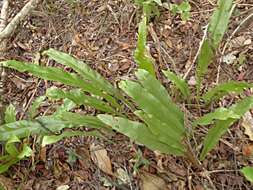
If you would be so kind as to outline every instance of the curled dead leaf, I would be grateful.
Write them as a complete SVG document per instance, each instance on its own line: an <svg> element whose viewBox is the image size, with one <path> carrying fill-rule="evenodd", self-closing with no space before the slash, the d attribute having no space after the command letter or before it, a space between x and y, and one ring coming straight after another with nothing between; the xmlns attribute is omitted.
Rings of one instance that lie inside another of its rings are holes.
<svg viewBox="0 0 253 190"><path fill-rule="evenodd" d="M40 160L43 160L41 161L46 162L47 154L47 147L45 146L46 147L42 147L40 151L39 158L40 156Z"/></svg>
<svg viewBox="0 0 253 190"><path fill-rule="evenodd" d="M249 157L252 155L253 155L253 144L249 144L251 145L244 145L242 151L243 155Z"/></svg>
<svg viewBox="0 0 253 190"><path fill-rule="evenodd" d="M127 184L131 182L130 178L128 174L128 172L121 168L118 168L116 172L117 177L120 181L120 183Z"/></svg>
<svg viewBox="0 0 253 190"><path fill-rule="evenodd" d="M106 148L105 150L102 146L98 145L91 144L90 148L91 154L91 158L92 160L98 167L100 169L104 172L110 175L113 175L111 161L107 153Z"/></svg>
<svg viewBox="0 0 253 190"><path fill-rule="evenodd" d="M252 142L253 140L253 119L251 114L249 111L245 113L243 117L242 124L241 124L244 128L245 129L245 133L249 138Z"/></svg>
<svg viewBox="0 0 253 190"><path fill-rule="evenodd" d="M62 185L60 186L59 186L55 189L58 190L68 190L70 187L67 185Z"/></svg>
<svg viewBox="0 0 253 190"><path fill-rule="evenodd" d="M155 175L142 171L140 175L141 181L141 190L168 190L168 189L164 180L161 178Z"/></svg>

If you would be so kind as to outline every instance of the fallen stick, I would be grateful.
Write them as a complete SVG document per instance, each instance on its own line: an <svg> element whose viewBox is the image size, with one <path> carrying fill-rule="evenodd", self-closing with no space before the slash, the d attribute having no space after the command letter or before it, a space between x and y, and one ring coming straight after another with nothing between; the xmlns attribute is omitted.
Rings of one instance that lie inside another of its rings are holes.
<svg viewBox="0 0 253 190"><path fill-rule="evenodd" d="M4 117L5 107L3 98L4 92L4 86L6 75L4 67L0 67L0 124L3 123L4 119ZM3 31L6 26L8 13L9 1L10 0L3 0L2 5L2 7L0 17L0 32ZM0 55L1 59L5 57L4 56L6 49L7 41L6 39L2 39L0 43Z"/></svg>
<svg viewBox="0 0 253 190"><path fill-rule="evenodd" d="M4 39L9 37L13 32L17 26L31 11L32 10L39 4L40 0L30 0L21 10L20 12L15 15L15 16L10 22L0 33L0 41L2 41Z"/></svg>

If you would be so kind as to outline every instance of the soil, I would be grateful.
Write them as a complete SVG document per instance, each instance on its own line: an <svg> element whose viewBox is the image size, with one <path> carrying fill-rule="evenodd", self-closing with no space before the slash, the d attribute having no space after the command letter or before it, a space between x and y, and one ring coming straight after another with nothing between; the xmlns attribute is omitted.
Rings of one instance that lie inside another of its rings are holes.
<svg viewBox="0 0 253 190"><path fill-rule="evenodd" d="M111 142L89 137L68 138L58 143L42 148L33 143L33 149L35 153L32 158L26 159L15 165L7 172L0 176L0 182L10 189L39 190L61 189L110 190L145 189L145 179L154 180L162 189L177 190L201 190L217 188L219 190L227 189L234 190L248 190L253 189L251 185L242 175L239 170L244 166L253 164L252 156L245 154L246 149L253 146L248 137L244 135L244 130L240 122L236 122L216 147L207 157L203 163L206 171L194 169L187 160L169 155L163 155L131 142L128 138L118 134L110 134ZM3 59L13 59L32 62L38 61L38 53L49 48L53 48L70 54L84 61L115 85L122 79L132 77L137 66L133 59L137 38L137 27L141 17L141 10L130 0L82 0L78 1L66 0L44 0L17 28L8 41L6 55ZM152 18L149 30L148 43L151 54L155 59L158 77L169 90L170 85L160 71L168 68L182 76L186 76L186 80L190 83L194 83L196 62L194 62L204 30L215 7L214 0L196 0L190 2L192 8L191 17L186 23L181 20L179 15L173 15L167 10L161 8L159 17ZM203 87L203 91L223 81L233 80L253 82L253 23L246 23L233 37L224 53L226 55L233 52L237 60L240 56L244 57L243 65L238 66L238 60L229 64L221 60L222 51L224 46L237 26L253 11L253 0L239 0L223 41L217 53L215 61L210 67L208 75L206 75ZM51 82L40 80L26 73L19 73L13 70L9 70L5 83L5 90L4 99L6 104L14 104L18 113L17 119L24 119L27 115L27 111L33 99L45 93L46 89L53 85L60 85ZM100 147L106 159L109 159L113 173L103 171L94 160L91 145ZM9 21L24 6L27 1L18 0L10 2ZM220 107L230 105L238 97L232 95L219 102ZM196 141L200 142L208 128L202 128L197 131ZM43 58L39 62L49 65L56 65ZM133 168L140 162L148 161L149 164L141 164L137 171ZM127 176L127 180L119 179L119 171ZM202 114L192 108L193 117ZM69 159L72 154L82 156L73 160ZM203 112L210 111L218 105L212 105ZM41 109L42 113L50 106L50 102ZM244 93L252 94L251 90Z"/></svg>

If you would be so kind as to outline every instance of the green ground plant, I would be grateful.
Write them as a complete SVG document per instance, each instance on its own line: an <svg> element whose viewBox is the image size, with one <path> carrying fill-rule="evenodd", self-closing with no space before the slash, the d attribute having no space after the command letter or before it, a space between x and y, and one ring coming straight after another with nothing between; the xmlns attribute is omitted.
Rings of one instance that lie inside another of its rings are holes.
<svg viewBox="0 0 253 190"><path fill-rule="evenodd" d="M188 1L183 1L182 3L178 5L179 4L175 4L171 3L169 7L169 10L173 13L171 14L177 15L175 14L180 14L181 19L184 21L186 21L190 19L190 13L191 7Z"/></svg>
<svg viewBox="0 0 253 190"><path fill-rule="evenodd" d="M248 181L250 181L253 185L253 167L247 167L249 166L242 168L241 171Z"/></svg>
<svg viewBox="0 0 253 190"><path fill-rule="evenodd" d="M158 7L163 7L171 11L173 15L179 14L182 20L185 21L189 20L190 18L190 13L191 7L188 1L186 0L182 1L180 4L172 3L168 3L161 0L135 0L135 4L143 9L143 16L147 17L149 21L149 18L155 16L159 16L160 14Z"/></svg>
<svg viewBox="0 0 253 190"><path fill-rule="evenodd" d="M52 49L46 50L43 54L58 63L73 69L73 73L67 72L60 68L43 66L14 60L2 61L0 65L23 72L28 72L41 79L59 82L65 85L67 89L51 88L47 89L46 95L35 100L30 110L28 120L14 121L14 109L11 105L6 111L6 123L0 127L0 141L5 142L7 155L13 156L13 150L8 149L9 144L20 143L17 139L23 139L33 134L40 135L42 147L56 142L66 137L85 135L103 137L99 130L114 130L127 136L139 144L144 145L152 150L157 150L162 153L185 157L196 167L201 168L201 162L216 145L221 137L231 125L240 119L247 111L253 107L253 97L240 96L243 98L230 107L220 107L212 112L197 118L188 118L185 109L174 101L169 92L155 76L155 61L146 49L147 27L147 21L144 16L139 26L137 47L134 56L139 68L135 73L136 80L124 80L119 83L119 88L114 86L85 63L65 53ZM199 84L194 92L188 86L186 81L169 70L162 71L167 78L172 82L182 95L184 101L191 102L188 94L200 92L201 82L220 42L226 30L232 7L233 0L220 0L209 24L209 33L201 49L198 64L197 75ZM232 92L242 94L244 89L253 87L253 85L245 82L234 82L230 81L215 87L197 98L204 100L205 104L216 101ZM46 98L56 101L63 100L63 105L56 106L56 110L52 115L38 116L37 109ZM206 125L211 126L201 143L203 151L197 152L198 145L192 144L195 128ZM96 109L96 115L83 115L72 111L82 105ZM19 160L30 154L27 147L23 143L19 150ZM81 127L91 128L88 132L79 129ZM74 130L64 131L66 127ZM26 154L21 151L27 149ZM208 59L204 57L205 53Z"/></svg>

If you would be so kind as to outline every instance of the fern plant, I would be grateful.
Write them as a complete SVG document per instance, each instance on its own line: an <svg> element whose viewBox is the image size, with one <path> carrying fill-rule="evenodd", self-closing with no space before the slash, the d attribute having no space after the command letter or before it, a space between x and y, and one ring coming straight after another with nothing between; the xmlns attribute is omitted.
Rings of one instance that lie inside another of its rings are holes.
<svg viewBox="0 0 253 190"><path fill-rule="evenodd" d="M53 60L65 66L72 68L74 72L70 73L59 68L42 66L24 62L12 60L0 62L0 66L11 68L23 72L28 72L42 79L60 82L71 90L58 89L53 87L47 90L46 96L52 100L64 99L64 104L58 108L54 114L49 116L37 117L34 111L44 98L37 99L31 109L30 119L15 122L12 117L8 116L4 125L0 126L0 141L6 142L11 138L13 134L18 138L24 138L33 133L43 135L42 146L53 143L65 137L80 135L87 135L102 136L98 132L100 128L108 128L108 126L153 150L158 150L163 153L186 157L190 161L197 167L200 167L200 163L197 157L198 155L197 148L191 144L191 140L194 129L198 126L209 125L213 125L210 129L202 142L203 148L199 156L199 160L203 160L208 153L213 149L218 142L220 138L232 124L236 122L246 112L253 107L253 97L246 97L236 103L228 108L219 108L214 111L192 121L190 121L182 109L173 100L164 86L156 79L151 55L147 53L146 46L147 30L145 16L139 27L139 37L135 54L135 59L140 68L135 73L137 79L121 81L119 85L119 89L115 87L85 63L65 53L50 49L42 53ZM219 27L224 27L224 22L221 15L224 10L227 13L229 5L224 5L225 2L230 2L232 6L232 1L221 0L217 3L220 5L215 12L210 23L212 38L207 40L208 44L207 48L203 45L198 64L201 69L196 71L200 79L205 72L207 63L202 60L205 53L209 56L211 42L216 49L225 31ZM219 98L233 91L240 93L245 88L253 87L247 83L230 82L216 87L203 95L203 99L209 101L214 101L214 98ZM182 95L186 99L192 93L186 82L181 78L168 70L163 72L168 79L177 87ZM83 115L72 112L72 108L78 107L84 105L94 108L98 114L97 117L92 115ZM76 131L62 131L62 129L79 127L83 126L96 129L90 132ZM227 16L225 22L229 22ZM133 113L136 117L131 117ZM207 61L212 60L208 58Z"/></svg>
<svg viewBox="0 0 253 190"><path fill-rule="evenodd" d="M3 154L0 158L0 173L6 172L11 166L24 159L31 156L32 152L29 142L23 143L21 140L28 137L32 135L39 135L41 140L42 147L43 146L54 143L60 140L65 137L80 136L89 136L102 137L100 133L96 130L88 131L83 131L71 130L65 131L61 133L62 130L66 128L71 128L84 126L89 127L93 129L98 129L104 127L104 124L97 118L93 116L83 116L68 112L68 111L76 106L76 104L70 100L65 98L63 105L56 107L56 111L52 115L48 116L38 116L38 112L37 109L45 99L45 96L41 96L34 100L32 105L28 111L28 115L27 119L16 121L16 111L14 105L9 105L6 110L4 115L5 115L4 123L0 127L0 140L4 146ZM72 118L70 123L69 118ZM64 117L64 120L61 118Z"/></svg>

